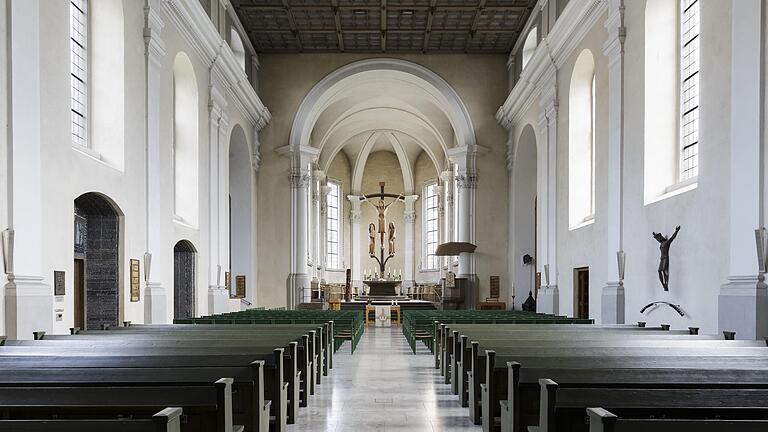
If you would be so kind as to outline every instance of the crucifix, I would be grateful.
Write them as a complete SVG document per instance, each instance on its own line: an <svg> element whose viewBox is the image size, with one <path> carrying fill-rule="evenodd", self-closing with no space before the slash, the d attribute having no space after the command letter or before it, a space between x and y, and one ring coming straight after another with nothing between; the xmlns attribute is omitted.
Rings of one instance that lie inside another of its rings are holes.
<svg viewBox="0 0 768 432"><path fill-rule="evenodd" d="M402 194L397 195L384 192L385 182L379 182L380 192L375 194L363 195L364 200L370 204L376 209L377 213L378 224L370 223L368 227L370 243L369 246L369 256L377 261L381 274L384 273L386 264L388 260L395 256L395 244L396 232L394 223L390 222L387 226L386 218L386 214L389 207L395 202L405 200ZM376 234L380 236L379 247L380 253L377 257L375 251ZM385 237L388 233L388 253L385 258ZM391 198L392 200L388 202L384 198ZM375 204L371 200L378 198Z"/></svg>

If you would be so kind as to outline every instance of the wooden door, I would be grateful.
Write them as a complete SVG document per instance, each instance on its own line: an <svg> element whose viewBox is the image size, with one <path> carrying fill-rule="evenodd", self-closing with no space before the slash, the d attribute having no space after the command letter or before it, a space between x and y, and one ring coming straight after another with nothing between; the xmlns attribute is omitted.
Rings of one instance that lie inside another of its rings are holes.
<svg viewBox="0 0 768 432"><path fill-rule="evenodd" d="M194 252L182 251L176 251L174 254L174 319L181 319L194 317L195 295L195 269L196 255Z"/></svg>
<svg viewBox="0 0 768 432"><path fill-rule="evenodd" d="M73 273L74 279L74 326L85 330L85 278L84 273L85 262L81 259L74 259L74 269Z"/></svg>
<svg viewBox="0 0 768 432"><path fill-rule="evenodd" d="M589 318L589 268L586 267L574 269L575 301L575 318Z"/></svg>

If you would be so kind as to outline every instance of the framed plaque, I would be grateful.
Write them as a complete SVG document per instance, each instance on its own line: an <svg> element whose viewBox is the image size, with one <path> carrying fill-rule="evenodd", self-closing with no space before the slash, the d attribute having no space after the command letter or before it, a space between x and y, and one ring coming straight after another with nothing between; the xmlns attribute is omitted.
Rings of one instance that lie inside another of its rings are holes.
<svg viewBox="0 0 768 432"><path fill-rule="evenodd" d="M136 259L130 259L130 292L131 296L130 301L133 302L138 302L140 299L140 261Z"/></svg>
<svg viewBox="0 0 768 432"><path fill-rule="evenodd" d="M65 271L54 271L54 296L61 296L65 295Z"/></svg>
<svg viewBox="0 0 768 432"><path fill-rule="evenodd" d="M237 275L236 278L236 297L239 298L245 298L246 294L246 276L244 275Z"/></svg>
<svg viewBox="0 0 768 432"><path fill-rule="evenodd" d="M537 272L535 278L535 286L536 290L540 289L541 287L541 272Z"/></svg>
<svg viewBox="0 0 768 432"><path fill-rule="evenodd" d="M226 273L225 271L225 287L227 291L231 293L232 292L231 287L231 272L227 271Z"/></svg>
<svg viewBox="0 0 768 432"><path fill-rule="evenodd" d="M500 296L500 277L498 276L490 276L490 298L494 299L498 299Z"/></svg>

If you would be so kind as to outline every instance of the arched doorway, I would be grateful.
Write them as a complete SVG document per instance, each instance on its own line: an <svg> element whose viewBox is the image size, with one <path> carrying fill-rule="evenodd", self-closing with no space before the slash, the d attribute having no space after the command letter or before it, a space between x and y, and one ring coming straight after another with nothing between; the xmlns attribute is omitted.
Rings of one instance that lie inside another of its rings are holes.
<svg viewBox="0 0 768 432"><path fill-rule="evenodd" d="M119 283L120 254L120 217L122 213L110 199L99 193L86 193L74 200L74 326L86 329L98 329L102 324L117 326L120 316L119 302L120 294Z"/></svg>
<svg viewBox="0 0 768 432"><path fill-rule="evenodd" d="M174 319L190 318L195 316L196 274L196 269L197 251L193 244L186 240L181 240L174 245Z"/></svg>
<svg viewBox="0 0 768 432"><path fill-rule="evenodd" d="M240 125L235 125L230 138L229 153L229 226L230 243L229 257L231 276L231 280L235 281L237 276L245 276L246 286L246 300L255 303L253 283L255 283L253 250L254 246L254 239L253 178L253 171L248 143L244 132Z"/></svg>
<svg viewBox="0 0 768 432"><path fill-rule="evenodd" d="M526 125L517 141L513 172L513 206L512 219L513 241L512 249L514 270L513 274L516 297L515 302L519 305L525 301L529 292L533 292L535 285L537 250L537 145L535 133L531 125Z"/></svg>

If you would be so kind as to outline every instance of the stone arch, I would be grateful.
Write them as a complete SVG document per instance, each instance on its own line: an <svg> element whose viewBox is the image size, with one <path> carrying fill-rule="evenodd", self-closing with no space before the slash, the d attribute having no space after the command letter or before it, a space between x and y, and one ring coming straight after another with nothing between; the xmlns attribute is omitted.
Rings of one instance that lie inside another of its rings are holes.
<svg viewBox="0 0 768 432"><path fill-rule="evenodd" d="M525 301L529 291L533 290L536 267L537 249L536 245L537 237L536 228L538 191L537 190L537 140L534 129L530 124L526 124L516 142L514 163L512 173L512 194L511 259L513 283L515 287L516 297L515 301L518 305ZM529 264L523 264L522 257L527 254L535 259Z"/></svg>
<svg viewBox="0 0 768 432"><path fill-rule="evenodd" d="M177 242L174 246L174 319L181 319L190 318L195 316L195 307L197 272L197 250L191 241L182 239Z"/></svg>
<svg viewBox="0 0 768 432"><path fill-rule="evenodd" d="M229 258L231 277L234 282L236 276L241 275L246 277L246 298L251 304L255 302L255 287L251 285L255 282L255 244L254 173L252 167L250 150L244 130L240 125L235 125L229 138L229 172L228 176L229 188L228 202L229 224Z"/></svg>
<svg viewBox="0 0 768 432"><path fill-rule="evenodd" d="M121 273L122 251L121 226L123 214L118 205L106 195L96 192L87 192L74 199L74 326L86 329L97 329L104 325L117 326L121 316Z"/></svg>

